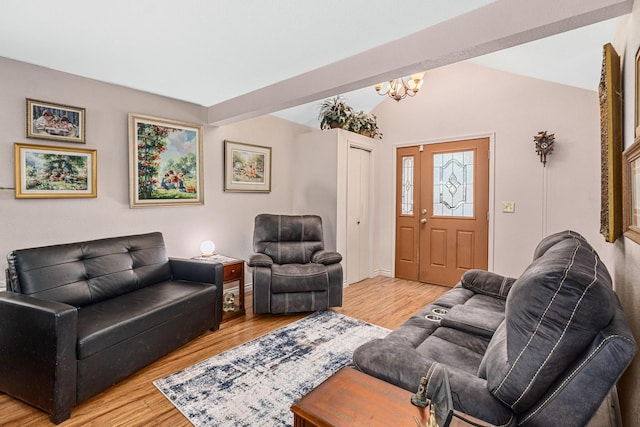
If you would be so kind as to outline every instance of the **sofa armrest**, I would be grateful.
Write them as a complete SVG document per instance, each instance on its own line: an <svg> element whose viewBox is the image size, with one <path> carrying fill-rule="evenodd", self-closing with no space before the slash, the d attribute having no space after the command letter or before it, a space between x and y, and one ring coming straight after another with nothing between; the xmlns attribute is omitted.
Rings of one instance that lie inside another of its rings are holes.
<svg viewBox="0 0 640 427"><path fill-rule="evenodd" d="M489 391L485 380L455 367L441 363L436 363L429 377L429 382L436 383L441 380L444 371L446 370L450 386L455 411L465 414L492 425L509 426L515 426L517 421L515 416L512 411L493 396ZM427 386L427 397L432 398L431 393L434 388Z"/></svg>
<svg viewBox="0 0 640 427"><path fill-rule="evenodd" d="M310 260L314 263L317 263L325 265L329 265L338 263L342 261L342 256L338 252L332 251L321 250L314 252Z"/></svg>
<svg viewBox="0 0 640 427"><path fill-rule="evenodd" d="M77 321L78 313L75 307L58 302L39 299L17 293L2 291L0 295L0 369L0 390L49 413L53 422L58 423L68 418L72 408L76 403L76 386L77 376L76 359Z"/></svg>
<svg viewBox="0 0 640 427"><path fill-rule="evenodd" d="M461 286L477 293L486 295L505 300L515 280L515 278L506 277L495 273L482 270L477 270L473 269L464 273L461 279Z"/></svg>
<svg viewBox="0 0 640 427"><path fill-rule="evenodd" d="M498 327L505 318L504 313L497 312L475 307L462 305L457 305L449 309L440 322L441 326L460 330L475 335L491 338Z"/></svg>
<svg viewBox="0 0 640 427"><path fill-rule="evenodd" d="M393 340L385 339L374 339L358 347L353 354L353 362L355 367L361 371L414 393L418 390L421 378L426 375L430 368L436 361L423 355L408 345L402 345ZM439 363L442 369L446 369L452 393L455 410L492 424L504 426L516 426L512 411L492 396L488 389L486 380L446 364ZM433 382L441 380L435 371L430 377Z"/></svg>
<svg viewBox="0 0 640 427"><path fill-rule="evenodd" d="M223 293L224 267L222 263L205 262L191 259L173 258L169 258L173 280L181 280L193 282L214 284L216 287L216 324L215 328L216 330L222 321L222 303Z"/></svg>
<svg viewBox="0 0 640 427"><path fill-rule="evenodd" d="M253 267L262 267L271 268L273 262L272 258L265 254L259 253L254 253L250 258L248 262L248 266Z"/></svg>

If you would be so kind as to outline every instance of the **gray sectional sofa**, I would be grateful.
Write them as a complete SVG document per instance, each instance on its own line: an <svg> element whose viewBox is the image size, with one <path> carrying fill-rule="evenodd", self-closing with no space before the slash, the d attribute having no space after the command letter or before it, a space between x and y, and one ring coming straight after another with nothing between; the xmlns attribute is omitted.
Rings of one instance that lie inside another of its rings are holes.
<svg viewBox="0 0 640 427"><path fill-rule="evenodd" d="M428 373L427 395L432 391L428 386L437 383L443 372L447 373L456 410L497 426L583 426L587 424L631 361L636 349L636 344L612 286L611 278L596 252L582 236L572 231L565 231L544 238L536 248L533 261L517 279L479 270L467 271L457 286L426 307L384 338L365 343L354 352L354 364L360 370L413 392L417 391L421 377Z"/></svg>
<svg viewBox="0 0 640 427"><path fill-rule="evenodd" d="M150 233L13 251L8 255L7 292L0 292L0 390L47 412L54 423L59 423L70 417L72 408L208 330L218 330L222 316L221 305L223 273L223 265L167 258L162 233Z"/></svg>

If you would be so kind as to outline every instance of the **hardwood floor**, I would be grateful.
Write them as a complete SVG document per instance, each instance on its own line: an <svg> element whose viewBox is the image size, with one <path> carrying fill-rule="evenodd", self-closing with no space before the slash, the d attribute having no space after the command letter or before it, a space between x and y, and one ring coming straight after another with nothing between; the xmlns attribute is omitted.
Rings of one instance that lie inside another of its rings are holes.
<svg viewBox="0 0 640 427"><path fill-rule="evenodd" d="M152 385L153 381L239 345L301 318L308 314L281 316L252 314L250 294L247 299L247 315L223 323L217 332L208 332L91 399L74 408L70 419L58 425L65 426L191 426L187 419ZM345 289L343 307L332 309L340 313L391 329L396 328L421 308L451 288L378 276L352 285ZM40 426L53 425L46 414L4 394L0 394L0 426Z"/></svg>

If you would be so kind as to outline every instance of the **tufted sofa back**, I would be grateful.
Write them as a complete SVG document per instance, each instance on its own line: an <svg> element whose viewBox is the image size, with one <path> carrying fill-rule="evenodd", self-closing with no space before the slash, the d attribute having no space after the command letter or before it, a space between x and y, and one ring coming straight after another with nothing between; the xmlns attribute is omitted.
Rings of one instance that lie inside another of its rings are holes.
<svg viewBox="0 0 640 427"><path fill-rule="evenodd" d="M253 244L255 252L265 254L271 257L276 264L304 264L309 263L314 252L324 249L322 223L320 216L314 215L287 215L259 214L255 219L254 237Z"/></svg>
<svg viewBox="0 0 640 427"><path fill-rule="evenodd" d="M16 250L8 254L7 286L9 290L43 299L61 302L80 307L114 297L171 278L171 272L161 232L152 233L27 249Z"/></svg>
<svg viewBox="0 0 640 427"><path fill-rule="evenodd" d="M517 413L523 413L548 393L566 375L592 344L601 331L611 323L616 314L617 300L613 291L610 276L596 253L581 236L566 236L544 250L513 284L506 301L504 321L494 335L481 363L479 375L486 378L491 393Z"/></svg>

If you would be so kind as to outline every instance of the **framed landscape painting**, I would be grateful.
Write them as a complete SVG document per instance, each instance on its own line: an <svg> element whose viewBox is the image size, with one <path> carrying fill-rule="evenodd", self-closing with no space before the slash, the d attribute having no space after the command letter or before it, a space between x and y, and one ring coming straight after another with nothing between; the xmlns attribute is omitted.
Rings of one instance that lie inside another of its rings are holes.
<svg viewBox="0 0 640 427"><path fill-rule="evenodd" d="M77 198L84 197L88 198L97 196L97 169L96 150L83 149L15 143L15 164L16 198Z"/></svg>
<svg viewBox="0 0 640 427"><path fill-rule="evenodd" d="M271 192L271 148L262 146L246 144L230 141L225 141L225 186L224 191L229 192Z"/></svg>
<svg viewBox="0 0 640 427"><path fill-rule="evenodd" d="M26 136L29 138L35 138L77 143L85 143L85 109L71 106L30 99L26 99Z"/></svg>
<svg viewBox="0 0 640 427"><path fill-rule="evenodd" d="M203 129L200 125L178 121L129 113L130 173L130 207L165 206L179 206L200 205L204 203L202 145Z"/></svg>

